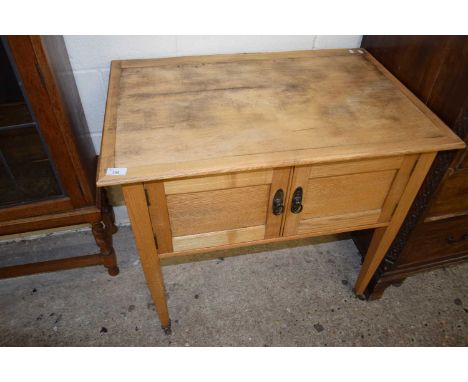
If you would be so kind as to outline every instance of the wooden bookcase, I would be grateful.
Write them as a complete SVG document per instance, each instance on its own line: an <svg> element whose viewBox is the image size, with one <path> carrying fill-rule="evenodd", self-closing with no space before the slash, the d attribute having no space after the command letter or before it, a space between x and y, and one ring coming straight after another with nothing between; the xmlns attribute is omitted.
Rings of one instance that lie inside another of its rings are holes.
<svg viewBox="0 0 468 382"><path fill-rule="evenodd" d="M10 277L82 266L104 265L113 276L118 273L111 235L116 231L112 209L108 204L105 192L97 190L95 185L96 171L96 156L89 133L64 42L62 36L5 36L1 38L0 53L0 165L0 236L86 223L91 225L99 250L98 254L0 268L0 278Z"/></svg>

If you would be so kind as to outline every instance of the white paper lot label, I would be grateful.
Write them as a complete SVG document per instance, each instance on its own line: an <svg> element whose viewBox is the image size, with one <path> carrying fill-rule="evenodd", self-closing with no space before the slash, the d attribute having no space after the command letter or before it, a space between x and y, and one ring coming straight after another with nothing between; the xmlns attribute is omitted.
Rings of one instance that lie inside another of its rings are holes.
<svg viewBox="0 0 468 382"><path fill-rule="evenodd" d="M106 175L111 176L126 175L127 171L127 168L107 168Z"/></svg>

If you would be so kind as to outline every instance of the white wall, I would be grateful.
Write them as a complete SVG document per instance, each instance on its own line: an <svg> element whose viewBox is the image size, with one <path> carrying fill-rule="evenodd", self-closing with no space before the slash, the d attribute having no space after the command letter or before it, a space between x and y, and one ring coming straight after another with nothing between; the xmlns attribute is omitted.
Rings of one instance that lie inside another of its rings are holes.
<svg viewBox="0 0 468 382"><path fill-rule="evenodd" d="M298 50L344 48L354 48L359 47L362 36L357 35L347 36L65 36L65 41L90 131L97 153L99 152L110 64L111 60L120 59L169 57L191 55L233 53ZM117 221L122 224L127 222L128 218L123 207L116 208Z"/></svg>

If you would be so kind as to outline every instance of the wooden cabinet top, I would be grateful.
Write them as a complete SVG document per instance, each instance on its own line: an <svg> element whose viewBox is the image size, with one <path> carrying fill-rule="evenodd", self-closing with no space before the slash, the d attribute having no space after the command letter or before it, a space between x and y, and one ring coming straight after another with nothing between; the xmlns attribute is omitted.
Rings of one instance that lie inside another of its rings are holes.
<svg viewBox="0 0 468 382"><path fill-rule="evenodd" d="M364 49L355 49L185 57L151 60L112 61L98 177L99 186L163 179L336 161L464 148L464 143ZM106 175L107 168L127 168L126 175Z"/></svg>

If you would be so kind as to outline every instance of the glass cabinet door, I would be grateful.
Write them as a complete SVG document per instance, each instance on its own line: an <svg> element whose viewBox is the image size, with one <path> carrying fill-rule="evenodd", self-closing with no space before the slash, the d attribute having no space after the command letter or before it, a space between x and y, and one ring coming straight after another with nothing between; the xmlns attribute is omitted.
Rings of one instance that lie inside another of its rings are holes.
<svg viewBox="0 0 468 382"><path fill-rule="evenodd" d="M23 92L21 82L10 57L4 40L0 40L0 208L9 207L21 204L44 200L55 197L63 196L63 190L37 123L29 106L26 94Z"/></svg>

